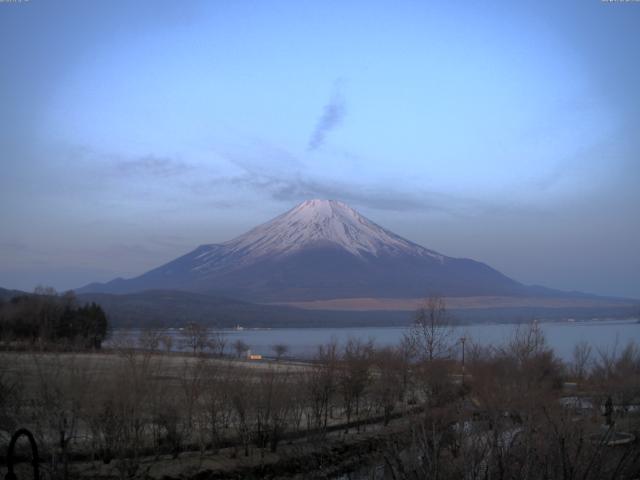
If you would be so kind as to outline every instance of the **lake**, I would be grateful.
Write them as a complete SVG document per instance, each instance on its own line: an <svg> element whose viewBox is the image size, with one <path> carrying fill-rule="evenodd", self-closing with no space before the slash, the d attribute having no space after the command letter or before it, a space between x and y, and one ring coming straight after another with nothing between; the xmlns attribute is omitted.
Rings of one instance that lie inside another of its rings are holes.
<svg viewBox="0 0 640 480"><path fill-rule="evenodd" d="M353 328L291 328L222 330L227 339L227 352L232 353L232 344L240 339L250 346L252 353L268 356L273 355L271 346L275 344L286 344L289 349L288 356L299 358L308 358L314 355L319 345L325 344L335 339L342 345L350 338L358 338L364 340L372 339L377 346L398 345L408 327L355 327ZM570 361L574 345L585 340L593 347L594 351L620 349L632 340L640 344L640 324L636 318L627 320L559 322L540 323L549 344L562 359ZM455 327L454 338L466 337L470 341L483 345L497 345L505 342L512 336L517 325L513 324L475 324ZM114 330L113 338L129 335L139 336L140 330ZM179 347L181 334L179 328L167 330L174 338L174 345Z"/></svg>

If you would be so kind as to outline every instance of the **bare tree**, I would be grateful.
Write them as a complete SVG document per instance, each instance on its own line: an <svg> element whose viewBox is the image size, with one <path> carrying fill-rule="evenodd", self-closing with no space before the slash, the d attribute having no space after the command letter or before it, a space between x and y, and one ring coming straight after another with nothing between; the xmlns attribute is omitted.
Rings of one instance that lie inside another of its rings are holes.
<svg viewBox="0 0 640 480"><path fill-rule="evenodd" d="M249 345L244 342L243 340L239 339L234 342L233 346L237 356L239 358L245 354L249 351Z"/></svg>
<svg viewBox="0 0 640 480"><path fill-rule="evenodd" d="M253 419L255 412L255 405L253 400L256 398L255 392L257 387L250 377L247 369L237 369L229 386L231 401L233 408L234 415L232 421L242 445L245 457L249 457L249 449L252 438L252 428L254 425Z"/></svg>
<svg viewBox="0 0 640 480"><path fill-rule="evenodd" d="M227 345L227 340L226 336L222 331L215 330L210 333L209 340L209 348L215 356L222 357L224 356L225 349Z"/></svg>
<svg viewBox="0 0 640 480"><path fill-rule="evenodd" d="M336 391L337 383L338 357L338 346L336 341L333 340L326 345L319 346L312 367L306 371L306 389L309 406L307 410L307 427L322 430L326 429L328 420L332 397Z"/></svg>
<svg viewBox="0 0 640 480"><path fill-rule="evenodd" d="M292 398L289 392L290 388L289 379L289 370L277 369L271 366L267 370L262 372L255 383L255 395L253 400L254 436L255 442L261 450L261 455L265 454L264 450L268 445L271 452L275 452L278 444L286 430L291 410Z"/></svg>
<svg viewBox="0 0 640 480"><path fill-rule="evenodd" d="M453 322L446 310L445 300L439 296L431 296L426 298L420 307L416 310L414 322L409 331L405 337L407 342L412 348L416 356L421 359L425 359L431 361L437 358L446 358L450 355L450 351L452 346L453 328Z"/></svg>
<svg viewBox="0 0 640 480"><path fill-rule="evenodd" d="M138 339L138 344L140 348L151 351L155 351L158 350L163 333L161 331L154 329L144 329L141 333Z"/></svg>
<svg viewBox="0 0 640 480"><path fill-rule="evenodd" d="M172 335L168 332L165 331L161 336L160 335L159 341L163 348L165 352L166 353L170 353L172 349L173 345L173 339Z"/></svg>
<svg viewBox="0 0 640 480"><path fill-rule="evenodd" d="M203 397L205 412L205 417L209 432L212 451L217 452L222 442L223 436L223 432L229 427L232 410L232 401L234 381L236 374L236 369L232 367L231 362L222 364L218 361L211 361L207 363L206 372L206 381L204 385Z"/></svg>
<svg viewBox="0 0 640 480"><path fill-rule="evenodd" d="M612 402L616 405L615 411L616 415L624 413L629 405L640 398L640 349L635 342L631 341L621 350L617 342L612 349L598 349L598 355L594 362L591 378L598 387L596 399L603 406L607 401Z"/></svg>
<svg viewBox="0 0 640 480"><path fill-rule="evenodd" d="M549 350L544 333L540 325L536 320L528 323L520 324L516 327L507 343L500 348L501 351L504 355L511 356L521 364L527 360Z"/></svg>
<svg viewBox="0 0 640 480"><path fill-rule="evenodd" d="M289 349L289 348L286 344L278 343L280 344L275 344L271 346L271 350L275 353L276 359L278 362L282 357L288 353Z"/></svg>
<svg viewBox="0 0 640 480"><path fill-rule="evenodd" d="M408 369L408 365L404 361L401 349L397 348L386 347L382 349L375 351L372 359L374 370L372 377L372 385L371 394L375 403L378 408L382 409L384 417L384 425L388 424L391 418L391 415L400 401L404 399L406 382L404 380Z"/></svg>
<svg viewBox="0 0 640 480"><path fill-rule="evenodd" d="M19 421L23 395L25 386L16 357L10 354L0 353L0 442L5 443L9 442L8 433L15 431Z"/></svg>
<svg viewBox="0 0 640 480"><path fill-rule="evenodd" d="M162 356L155 356L152 352L126 348L119 351L118 362L112 372L113 376L107 390L108 394L107 398L111 400L113 412L121 433L116 444L116 454L121 461L126 458L127 470L138 468L139 464L140 453L145 444L146 432L152 420L148 406L158 397L158 384L154 380L163 367ZM169 395L165 391L163 397Z"/></svg>
<svg viewBox="0 0 640 480"><path fill-rule="evenodd" d="M347 433L349 428L348 425L352 419L352 414L355 413L356 421L359 419L361 400L371 381L371 369L373 349L373 341L363 342L358 339L349 339L345 346L344 353L338 372L338 379L340 391L342 395L347 424Z"/></svg>
<svg viewBox="0 0 640 480"><path fill-rule="evenodd" d="M58 292L53 287L41 285L39 285L34 288L34 292L33 293L38 296L45 296L54 297L58 295Z"/></svg>
<svg viewBox="0 0 640 480"><path fill-rule="evenodd" d="M207 422L202 420L205 415L201 410L202 398L204 390L205 376L207 372L207 359L204 357L196 357L198 358L185 359L179 376L180 380L180 395L178 398L177 405L179 409L179 422L178 438L185 438L189 436L197 436L198 444L202 455L206 446ZM174 455L178 455L179 449L176 449Z"/></svg>
<svg viewBox="0 0 640 480"><path fill-rule="evenodd" d="M60 477L67 479L69 475L69 451L79 435L80 425L95 378L91 375L92 365L87 359L79 359L73 354L54 354L45 356L34 354L31 358L36 369L37 377L35 401L32 407L37 420L37 429L41 438L47 443L57 445L57 449L52 451L52 465Z"/></svg>
<svg viewBox="0 0 640 480"><path fill-rule="evenodd" d="M189 322L181 331L183 348L187 348L192 350L193 354L202 353L207 347L209 343L208 331L206 327L194 322Z"/></svg>
<svg viewBox="0 0 640 480"><path fill-rule="evenodd" d="M573 352L573 357L570 369L571 374L576 381L583 381L586 377L590 369L592 348L586 341L582 341L575 345Z"/></svg>

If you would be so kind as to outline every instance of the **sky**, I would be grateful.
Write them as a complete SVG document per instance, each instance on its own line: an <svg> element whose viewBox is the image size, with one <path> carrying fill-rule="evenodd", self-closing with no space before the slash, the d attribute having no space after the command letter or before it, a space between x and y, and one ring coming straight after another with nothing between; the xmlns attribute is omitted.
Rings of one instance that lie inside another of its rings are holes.
<svg viewBox="0 0 640 480"><path fill-rule="evenodd" d="M383 227L443 254L483 261L522 283L640 299L640 1L351 1L335 0L86 1L4 0L0 7L0 287L31 290L40 283L64 290L93 282L138 275L201 245L226 241L310 198L341 199Z"/></svg>

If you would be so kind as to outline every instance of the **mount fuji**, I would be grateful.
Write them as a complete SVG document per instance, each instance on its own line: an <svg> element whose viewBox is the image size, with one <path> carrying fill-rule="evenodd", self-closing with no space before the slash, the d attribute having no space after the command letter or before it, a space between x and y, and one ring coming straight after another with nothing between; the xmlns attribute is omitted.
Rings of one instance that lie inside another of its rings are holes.
<svg viewBox="0 0 640 480"><path fill-rule="evenodd" d="M103 284L94 283L80 289L79 293L131 293L146 290L182 290L191 292L224 294L259 302L285 302L353 298L411 298L434 294L452 297L487 296L519 296L553 294L552 290L526 286L506 276L485 264L473 260L449 257L409 241L381 227L341 201L307 200L285 213L225 243L202 245L181 257L132 279L116 279Z"/></svg>

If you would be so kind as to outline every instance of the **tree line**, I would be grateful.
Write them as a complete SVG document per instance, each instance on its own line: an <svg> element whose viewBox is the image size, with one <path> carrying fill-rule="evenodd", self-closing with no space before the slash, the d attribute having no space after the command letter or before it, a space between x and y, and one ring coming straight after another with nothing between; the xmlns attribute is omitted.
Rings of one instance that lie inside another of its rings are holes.
<svg viewBox="0 0 640 480"><path fill-rule="evenodd" d="M54 289L46 287L37 287L33 294L15 296L7 301L0 300L0 342L7 348L51 348L67 347L91 349L99 349L107 335L109 327L106 314L100 306L93 302L79 306L73 292L58 294Z"/></svg>

